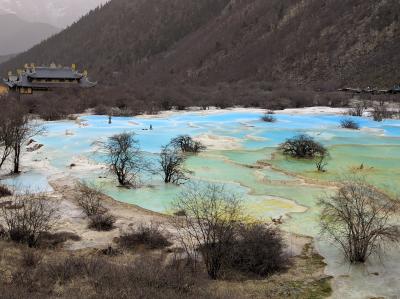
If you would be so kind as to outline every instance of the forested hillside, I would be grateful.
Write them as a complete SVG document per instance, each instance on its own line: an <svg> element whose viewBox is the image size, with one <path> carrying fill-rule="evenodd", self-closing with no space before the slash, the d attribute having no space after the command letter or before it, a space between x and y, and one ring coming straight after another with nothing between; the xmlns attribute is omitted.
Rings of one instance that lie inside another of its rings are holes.
<svg viewBox="0 0 400 299"><path fill-rule="evenodd" d="M79 22L43 43L35 47L2 66L2 70L14 68L21 65L23 61L33 61L37 64L47 64L53 62L69 65L74 62L81 67L89 69L95 77L102 79L109 79L112 72L127 72L132 70L136 65L144 62L148 58L167 50L184 37L207 23L213 17L219 14L230 0L114 0L102 7L94 10L82 18Z"/></svg>
<svg viewBox="0 0 400 299"><path fill-rule="evenodd" d="M203 27L183 40L163 58L156 61L149 73L150 77L160 73L166 74L171 71L181 77L209 83L217 81L260 80L288 80L307 84L318 81L335 80L342 84L369 85L391 85L400 82L400 72L398 66L400 62L400 2L395 0L378 1L370 0L330 0L326 1L312 0L245 0L243 1L231 1L219 18L213 20Z"/></svg>
<svg viewBox="0 0 400 299"><path fill-rule="evenodd" d="M6 64L2 68L14 68L26 61L41 63L57 62L67 64L74 62L89 69L102 79L108 78L110 73L119 71L132 73L138 67L151 78L161 74L173 77L200 79L207 82L239 80L244 79L267 80L280 79L307 82L318 80L342 80L365 84L394 84L400 74L397 66L400 61L400 37L399 30L400 2L395 0L376 1L372 0L330 0L326 1L308 0L154 0L114 0L107 5L92 12L75 25ZM164 52L160 58L154 56Z"/></svg>
<svg viewBox="0 0 400 299"><path fill-rule="evenodd" d="M106 5L91 12L74 25L46 41L0 66L3 74L28 62L43 64L54 62L69 65L74 62L82 69L88 69L92 79L99 81L99 100L119 102L123 106L138 106L142 104L167 107L171 103L177 105L188 103L188 99L195 103L217 103L221 106L236 104L257 105L267 102L282 102L286 105L299 105L332 102L331 98L325 101L309 96L308 91L333 91L342 86L361 86L390 87L400 82L400 2L396 0L328 0L324 1L316 0L113 0ZM301 94L293 95L293 89L305 91Z"/></svg>

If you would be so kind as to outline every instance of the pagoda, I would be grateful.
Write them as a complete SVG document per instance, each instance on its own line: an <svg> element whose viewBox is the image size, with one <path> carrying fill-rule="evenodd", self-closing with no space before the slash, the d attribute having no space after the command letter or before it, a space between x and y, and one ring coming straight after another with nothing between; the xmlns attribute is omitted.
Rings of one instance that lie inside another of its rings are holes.
<svg viewBox="0 0 400 299"><path fill-rule="evenodd" d="M26 64L23 70L18 70L16 75L13 75L10 71L7 78L3 80L10 90L15 91L20 94L31 94L35 91L50 91L59 88L77 87L82 88L90 88L96 86L98 82L92 82L88 80L87 70L81 73L76 70L76 66L67 67L57 66L53 63L49 66L43 66L37 67L33 64L29 65Z"/></svg>

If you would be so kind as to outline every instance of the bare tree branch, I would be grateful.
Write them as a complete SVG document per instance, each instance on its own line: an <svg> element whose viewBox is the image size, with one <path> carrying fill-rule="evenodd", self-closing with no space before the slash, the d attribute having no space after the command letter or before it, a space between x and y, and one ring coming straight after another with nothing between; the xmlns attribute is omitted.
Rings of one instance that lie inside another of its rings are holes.
<svg viewBox="0 0 400 299"><path fill-rule="evenodd" d="M393 217L399 208L399 203L386 195L367 184L364 179L352 178L343 182L341 187L335 195L323 199L319 202L322 208L321 215L321 232L339 246L343 251L347 260L352 263L365 262L372 254L379 254L382 245L388 242L400 242L400 226L393 222Z"/></svg>

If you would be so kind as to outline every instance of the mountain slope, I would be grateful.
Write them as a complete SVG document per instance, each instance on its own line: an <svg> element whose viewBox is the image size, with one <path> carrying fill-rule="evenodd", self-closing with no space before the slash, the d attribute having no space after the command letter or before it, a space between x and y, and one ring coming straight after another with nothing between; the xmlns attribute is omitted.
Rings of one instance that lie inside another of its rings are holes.
<svg viewBox="0 0 400 299"><path fill-rule="evenodd" d="M390 86L400 81L400 19L400 2L396 0L377 1L373 0L214 0L113 0L100 9L96 9L68 29L0 66L2 71L15 68L26 62L49 63L53 61L64 64L76 63L82 68L88 68L95 79L106 85L118 86L125 85L141 86L145 83L154 86L179 86L183 83L200 86L212 86L219 82L229 84L236 82L248 82L275 81L282 81L305 85L314 85L319 82L333 82L332 86L351 85Z"/></svg>
<svg viewBox="0 0 400 299"><path fill-rule="evenodd" d="M32 23L24 21L13 14L6 14L4 15L0 15L0 32L0 55L8 55L25 51L46 38L60 31L59 29L48 24L42 23Z"/></svg>
<svg viewBox="0 0 400 299"><path fill-rule="evenodd" d="M111 72L130 72L135 65L142 63L147 59L166 50L188 34L196 30L220 12L230 0L114 0L102 7L94 10L84 17L77 23L27 52L6 63L2 68L11 69L18 67L22 61L31 61L40 64L47 64L53 61L68 65L75 63L82 68L87 68L99 79L108 79Z"/></svg>
<svg viewBox="0 0 400 299"><path fill-rule="evenodd" d="M208 84L220 81L230 82L243 80L258 81L267 80L294 81L299 83L308 84L318 81L339 81L345 84L390 86L400 81L400 71L398 67L400 60L400 1L391 1L355 0L351 1L339 0L324 1L314 0L244 0L232 2L224 15L208 24L181 42L165 58L154 61L148 77L164 74L164 78L169 77L168 73L172 70L176 76L190 82L200 82Z"/></svg>

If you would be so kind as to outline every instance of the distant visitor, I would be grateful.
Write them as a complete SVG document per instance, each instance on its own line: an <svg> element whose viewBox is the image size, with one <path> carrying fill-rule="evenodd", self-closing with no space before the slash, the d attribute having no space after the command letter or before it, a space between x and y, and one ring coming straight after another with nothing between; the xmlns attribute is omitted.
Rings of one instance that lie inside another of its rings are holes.
<svg viewBox="0 0 400 299"><path fill-rule="evenodd" d="M3 79L4 83L8 86L11 91L15 91L20 94L31 94L35 91L50 91L54 89L61 88L75 87L84 88L90 88L96 86L97 82L90 82L88 78L87 71L81 73L76 70L75 64L70 67L56 66L54 63L49 66L43 66L37 67L33 64L29 65L26 64L23 70L18 70L16 75L13 75L10 71L7 79Z"/></svg>

